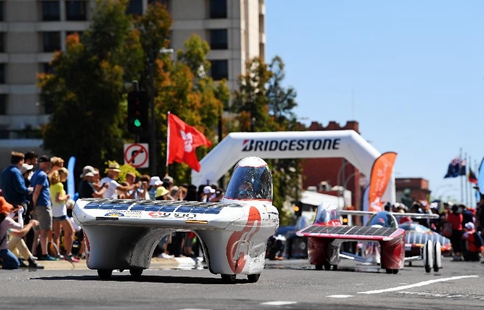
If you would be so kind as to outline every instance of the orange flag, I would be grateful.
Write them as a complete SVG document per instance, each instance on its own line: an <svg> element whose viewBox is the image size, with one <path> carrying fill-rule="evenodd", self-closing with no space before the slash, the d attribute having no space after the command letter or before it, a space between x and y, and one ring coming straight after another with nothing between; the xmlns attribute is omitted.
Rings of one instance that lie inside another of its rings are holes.
<svg viewBox="0 0 484 310"><path fill-rule="evenodd" d="M381 155L377 158L373 164L371 173L369 189L369 211L379 211L383 210L383 206L382 197L386 190L389 181L391 177L393 168L397 153L393 152L386 152Z"/></svg>
<svg viewBox="0 0 484 310"><path fill-rule="evenodd" d="M170 164L174 162L178 162L185 163L198 172L200 171L200 164L196 155L195 149L200 146L204 145L208 147L212 144L203 134L194 127L190 126L173 114L169 113L168 116L168 146L167 163Z"/></svg>

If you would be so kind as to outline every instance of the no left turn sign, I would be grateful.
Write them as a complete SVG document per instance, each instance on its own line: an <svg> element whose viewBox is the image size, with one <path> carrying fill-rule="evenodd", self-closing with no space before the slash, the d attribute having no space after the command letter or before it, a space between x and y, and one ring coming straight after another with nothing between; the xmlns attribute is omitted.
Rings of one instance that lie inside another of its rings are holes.
<svg viewBox="0 0 484 310"><path fill-rule="evenodd" d="M147 143L133 143L131 144L124 144L124 158L125 164L129 164L136 168L149 168L149 151L148 153L149 148Z"/></svg>

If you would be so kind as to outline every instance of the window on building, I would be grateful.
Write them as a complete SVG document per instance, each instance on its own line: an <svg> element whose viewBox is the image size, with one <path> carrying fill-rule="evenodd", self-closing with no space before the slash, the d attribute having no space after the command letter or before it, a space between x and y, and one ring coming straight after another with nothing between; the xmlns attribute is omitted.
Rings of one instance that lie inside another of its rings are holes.
<svg viewBox="0 0 484 310"><path fill-rule="evenodd" d="M55 52L53 51L61 50L61 45L60 32L44 32L42 33L43 37L43 52Z"/></svg>
<svg viewBox="0 0 484 310"><path fill-rule="evenodd" d="M82 21L87 20L86 7L86 1L66 1L66 20L71 21Z"/></svg>
<svg viewBox="0 0 484 310"><path fill-rule="evenodd" d="M210 0L210 18L215 19L227 18L227 0Z"/></svg>
<svg viewBox="0 0 484 310"><path fill-rule="evenodd" d="M228 79L228 60L212 60L211 63L211 76L215 81L224 79Z"/></svg>
<svg viewBox="0 0 484 310"><path fill-rule="evenodd" d="M42 66L42 72L46 73L53 74L55 71L53 67L50 63L43 63Z"/></svg>
<svg viewBox="0 0 484 310"><path fill-rule="evenodd" d="M7 115L7 94L0 94L0 115Z"/></svg>
<svg viewBox="0 0 484 310"><path fill-rule="evenodd" d="M0 21L4 21L4 1L0 1Z"/></svg>
<svg viewBox="0 0 484 310"><path fill-rule="evenodd" d="M126 14L137 15L142 15L143 11L143 9L142 0L130 0L127 6L126 10Z"/></svg>
<svg viewBox="0 0 484 310"><path fill-rule="evenodd" d="M5 84L5 63L0 63L0 84Z"/></svg>
<svg viewBox="0 0 484 310"><path fill-rule="evenodd" d="M4 32L0 32L0 53L4 53L5 51L5 34Z"/></svg>
<svg viewBox="0 0 484 310"><path fill-rule="evenodd" d="M210 30L210 48L214 50L227 49L228 49L228 30L226 29L214 29Z"/></svg>
<svg viewBox="0 0 484 310"><path fill-rule="evenodd" d="M45 21L59 21L60 19L60 5L59 1L42 1L42 20Z"/></svg>
<svg viewBox="0 0 484 310"><path fill-rule="evenodd" d="M157 3L161 3L163 5L169 10L170 6L169 3L170 5L170 0L148 0L148 4L151 5Z"/></svg>

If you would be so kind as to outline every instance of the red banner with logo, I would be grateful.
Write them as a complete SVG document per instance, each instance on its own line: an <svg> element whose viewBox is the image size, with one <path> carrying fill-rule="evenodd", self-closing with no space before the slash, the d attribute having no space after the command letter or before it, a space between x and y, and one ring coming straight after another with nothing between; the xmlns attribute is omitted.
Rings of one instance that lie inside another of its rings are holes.
<svg viewBox="0 0 484 310"><path fill-rule="evenodd" d="M383 206L382 197L385 192L392 174L392 172L397 153L393 152L386 152L376 159L373 165L371 173L368 198L369 196L369 211L379 211L383 210Z"/></svg>

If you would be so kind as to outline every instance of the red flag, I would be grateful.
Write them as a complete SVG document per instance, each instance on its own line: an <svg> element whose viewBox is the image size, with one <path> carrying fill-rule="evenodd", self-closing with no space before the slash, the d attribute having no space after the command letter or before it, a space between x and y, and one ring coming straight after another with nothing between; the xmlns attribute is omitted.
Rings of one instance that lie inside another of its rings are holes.
<svg viewBox="0 0 484 310"><path fill-rule="evenodd" d="M473 169L469 168L468 177L468 181L471 183L477 184L478 182L478 180L476 176L472 170Z"/></svg>
<svg viewBox="0 0 484 310"><path fill-rule="evenodd" d="M386 152L376 159L373 165L370 179L369 194L369 201L370 211L379 211L383 210L383 204L381 199L386 189L391 176L394 164L397 154L394 152Z"/></svg>
<svg viewBox="0 0 484 310"><path fill-rule="evenodd" d="M168 116L169 121L168 124L168 149L167 160L168 164L172 164L174 162L178 162L185 163L198 172L200 171L200 164L196 155L195 149L200 146L204 145L208 147L212 144L203 134L194 127L188 125L179 118L173 114L169 113Z"/></svg>

